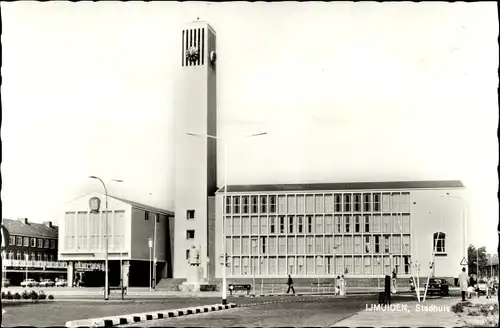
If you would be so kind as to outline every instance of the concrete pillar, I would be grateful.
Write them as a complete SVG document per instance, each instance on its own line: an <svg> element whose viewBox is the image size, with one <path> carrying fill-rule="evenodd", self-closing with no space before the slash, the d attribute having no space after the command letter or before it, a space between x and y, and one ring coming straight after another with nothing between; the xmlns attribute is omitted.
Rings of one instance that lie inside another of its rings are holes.
<svg viewBox="0 0 500 328"><path fill-rule="evenodd" d="M123 272L122 270L123 276L123 287L125 288L129 287L129 279L130 265L130 261L126 260L124 261L123 262Z"/></svg>
<svg viewBox="0 0 500 328"><path fill-rule="evenodd" d="M67 283L68 287L72 287L73 286L74 276L74 263L73 261L69 261L68 263L67 270Z"/></svg>

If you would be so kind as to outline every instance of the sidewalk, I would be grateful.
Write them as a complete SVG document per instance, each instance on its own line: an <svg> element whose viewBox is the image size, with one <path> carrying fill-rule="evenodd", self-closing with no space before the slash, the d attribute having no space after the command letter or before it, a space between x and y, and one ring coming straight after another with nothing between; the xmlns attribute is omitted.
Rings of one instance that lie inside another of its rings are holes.
<svg viewBox="0 0 500 328"><path fill-rule="evenodd" d="M82 298L98 298L103 297L104 291L102 287L90 288L91 287L77 288L66 287L60 288L53 287L45 288L33 287L35 288L10 287L1 290L5 292L9 291L13 294L17 292L21 293L25 290L32 290L36 291L43 290L46 295L53 295L55 299ZM144 298L149 298L154 299L158 298L181 297L221 297L221 291L199 292L190 292L172 291L158 290L149 292L149 288L133 287L128 289L127 293L124 295L125 299ZM376 293L384 290L376 288L360 288L352 287L347 290L347 295L366 294ZM303 289L303 291L297 291L295 295L333 295L333 290L322 289L318 292L317 290ZM256 294L257 297L266 296L274 296L287 295L285 292L277 291L273 293L267 292L261 293L257 289ZM112 300L121 298L121 290L111 290L109 297ZM252 293L247 294L239 292L240 293L234 293L233 297L253 297ZM410 290L399 290L398 293L408 293ZM229 291L227 297L231 297Z"/></svg>
<svg viewBox="0 0 500 328"><path fill-rule="evenodd" d="M367 309L362 311L335 324L331 327L337 327L341 326L345 327L364 326L377 327L400 326L412 327L416 326L451 327L464 326L458 315L451 311L451 307L461 300L453 296L449 298L430 299L423 303L419 303L415 301L404 303L393 304L386 307L371 309L371 305L375 306L378 304L367 304Z"/></svg>

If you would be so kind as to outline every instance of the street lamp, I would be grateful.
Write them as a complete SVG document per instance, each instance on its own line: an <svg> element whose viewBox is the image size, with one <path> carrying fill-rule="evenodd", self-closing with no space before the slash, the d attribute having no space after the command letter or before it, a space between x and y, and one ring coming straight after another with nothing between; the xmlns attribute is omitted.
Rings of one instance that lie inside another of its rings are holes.
<svg viewBox="0 0 500 328"><path fill-rule="evenodd" d="M223 141L224 149L224 193L222 203L222 213L221 224L222 234L221 232L222 244L221 242L224 260L222 274L222 304L227 304L227 278L226 265L227 267L226 244L225 246L226 240L224 226L225 222L224 218L225 208L225 202L227 198L227 176L228 168L227 170L228 154L227 149L228 143L226 139L215 136L192 133L185 133L188 135L197 137L201 137L219 140ZM265 132L245 136L242 138L248 138L260 136L268 134Z"/></svg>
<svg viewBox="0 0 500 328"><path fill-rule="evenodd" d="M109 236L108 229L108 192L105 184L102 179L96 176L89 176L89 178L99 180L103 186L103 187L105 191L105 206L106 210L105 223L104 232L105 230L105 239L104 237L105 245L105 282L104 295L105 300L108 300L109 296L109 279L108 272L109 268L108 263L108 240ZM123 180L116 179L112 179L108 184L112 182L123 182Z"/></svg>
<svg viewBox="0 0 500 328"><path fill-rule="evenodd" d="M316 258L317 259L316 264L317 264L316 267L317 281L318 289L318 293L320 293L320 276L319 267L322 266L321 261L321 256L318 255Z"/></svg>
<svg viewBox="0 0 500 328"><path fill-rule="evenodd" d="M25 257L26 273L26 280L28 280L28 266L29 254L26 253L25 255L24 253Z"/></svg>
<svg viewBox="0 0 500 328"><path fill-rule="evenodd" d="M253 255L252 257L252 261L253 281L253 294L255 298L256 293L255 288L256 288L255 283L256 285L256 259ZM252 246L254 256L256 254L257 240L256 238L252 238Z"/></svg>
<svg viewBox="0 0 500 328"><path fill-rule="evenodd" d="M466 238L466 228L468 219L467 214L467 206L466 202L463 198L456 196L449 196L449 193L447 193L448 197L453 199L458 200L461 202L462 208L462 219L463 239L463 256L468 262L468 256Z"/></svg>
<svg viewBox="0 0 500 328"><path fill-rule="evenodd" d="M152 289L152 281L151 262L152 252L153 242L153 238L148 238L149 254L149 290L151 293Z"/></svg>

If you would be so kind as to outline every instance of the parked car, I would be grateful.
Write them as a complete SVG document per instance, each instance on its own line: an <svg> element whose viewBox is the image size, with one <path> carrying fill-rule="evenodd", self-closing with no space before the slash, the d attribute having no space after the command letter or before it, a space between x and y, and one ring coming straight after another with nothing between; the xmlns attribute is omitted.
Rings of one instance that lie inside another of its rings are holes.
<svg viewBox="0 0 500 328"><path fill-rule="evenodd" d="M449 285L447 281L443 279L439 278L430 278L429 281L429 285L427 289L427 293L430 295L431 294L436 294L440 295L445 296L449 295ZM425 288L427 284L423 286Z"/></svg>
<svg viewBox="0 0 500 328"><path fill-rule="evenodd" d="M55 282L55 286L58 287L63 287L67 286L67 281L64 279L59 279Z"/></svg>
<svg viewBox="0 0 500 328"><path fill-rule="evenodd" d="M51 287L55 285L54 281L53 281L49 279L44 279L40 282L39 286L42 287Z"/></svg>
<svg viewBox="0 0 500 328"><path fill-rule="evenodd" d="M480 294L486 294L487 284L488 283L484 280L479 280L477 284L476 283L476 288L475 288L477 293Z"/></svg>
<svg viewBox="0 0 500 328"><path fill-rule="evenodd" d="M39 286L39 284L36 280L32 279L25 279L21 284L22 287L35 287Z"/></svg>
<svg viewBox="0 0 500 328"><path fill-rule="evenodd" d="M2 287L8 287L12 284L10 284L10 279L2 279Z"/></svg>

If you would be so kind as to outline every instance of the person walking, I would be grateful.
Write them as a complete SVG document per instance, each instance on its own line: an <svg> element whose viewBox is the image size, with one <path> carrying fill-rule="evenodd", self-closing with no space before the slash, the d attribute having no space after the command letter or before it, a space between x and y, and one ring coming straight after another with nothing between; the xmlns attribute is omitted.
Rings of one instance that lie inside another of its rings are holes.
<svg viewBox="0 0 500 328"><path fill-rule="evenodd" d="M288 278L287 284L288 286L287 295L292 289L293 293L294 295L295 293L295 291L293 285L293 281L291 277L291 275L289 275Z"/></svg>
<svg viewBox="0 0 500 328"><path fill-rule="evenodd" d="M339 282L340 288L340 294L341 296L345 296L346 294L346 284L345 279L343 274L340 279L340 284Z"/></svg>
<svg viewBox="0 0 500 328"><path fill-rule="evenodd" d="M464 268L463 266L462 271L459 275L459 283L462 297L462 301L466 301L466 294L468 290L468 287L469 283L468 278L465 266Z"/></svg>
<svg viewBox="0 0 500 328"><path fill-rule="evenodd" d="M397 275L396 270L394 267L392 274L392 284L391 293L395 294L397 293L397 289L396 285Z"/></svg>
<svg viewBox="0 0 500 328"><path fill-rule="evenodd" d="M340 276L338 276L337 275L336 280L335 295L338 296L340 295Z"/></svg>

